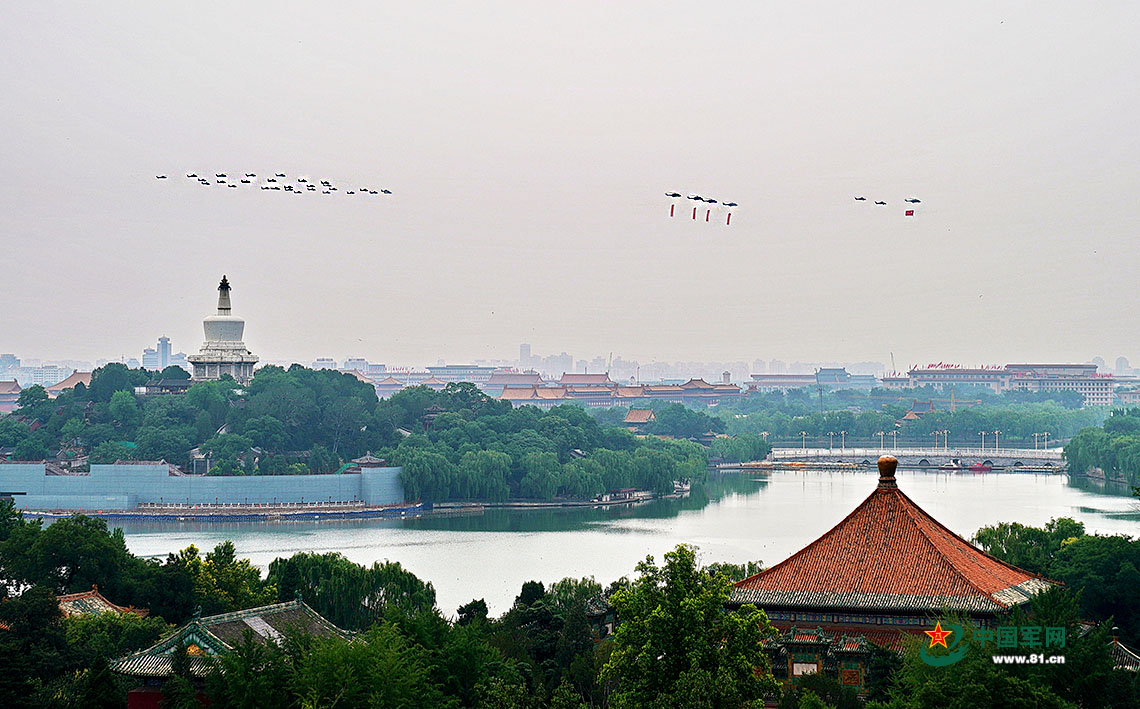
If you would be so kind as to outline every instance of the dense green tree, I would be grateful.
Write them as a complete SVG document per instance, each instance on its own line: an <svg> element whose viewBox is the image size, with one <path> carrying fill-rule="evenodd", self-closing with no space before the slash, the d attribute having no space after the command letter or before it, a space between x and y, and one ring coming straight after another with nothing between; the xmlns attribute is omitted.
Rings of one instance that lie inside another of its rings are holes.
<svg viewBox="0 0 1140 709"><path fill-rule="evenodd" d="M984 527L977 532L974 539L975 543L986 552L1014 565L1037 574L1047 574L1050 565L1063 546L1084 535L1084 525L1070 518L1060 518L1051 521L1042 529L1026 526L1019 523L1002 523L992 526Z"/></svg>
<svg viewBox="0 0 1140 709"><path fill-rule="evenodd" d="M127 442L105 441L95 446L89 455L89 463L94 464L112 464L117 461L138 459L138 447Z"/></svg>
<svg viewBox="0 0 1140 709"><path fill-rule="evenodd" d="M212 707L223 709L276 709L294 703L289 688L290 669L286 655L275 641L261 642L254 639L252 631L248 629L234 646L232 651L218 658L207 677L206 684L206 694Z"/></svg>
<svg viewBox="0 0 1140 709"><path fill-rule="evenodd" d="M122 390L113 392L108 408L108 412L115 424L127 430L133 430L138 423L139 417L139 411L137 401L132 391L126 390Z"/></svg>
<svg viewBox="0 0 1140 709"><path fill-rule="evenodd" d="M13 451L13 459L19 461L35 461L44 460L52 455L52 451L49 445L49 441L46 436L32 434L22 440L15 445Z"/></svg>
<svg viewBox="0 0 1140 709"><path fill-rule="evenodd" d="M61 624L62 617L56 597L49 587L36 584L17 596L0 603L0 619L8 628L0 634L0 696L5 697L5 707L42 707L48 698L42 694L47 686L66 672L70 653Z"/></svg>
<svg viewBox="0 0 1140 709"><path fill-rule="evenodd" d="M764 568L760 560L748 561L742 564L734 564L726 562L715 562L704 567L704 570L710 574L721 574L729 581L734 583L754 575L762 571Z"/></svg>
<svg viewBox="0 0 1140 709"><path fill-rule="evenodd" d="M760 640L772 630L764 613L749 605L734 613L723 610L729 595L729 584L723 576L704 573L697 567L694 549L683 545L666 554L663 567L655 566L651 556L637 565L638 577L628 590L618 590L610 599L621 621L614 634L613 652L602 671L602 676L618 682L611 704L616 707L633 706L694 705L731 708L755 701L776 690Z"/></svg>
<svg viewBox="0 0 1140 709"><path fill-rule="evenodd" d="M415 708L438 705L442 699L439 689L430 679L430 662L427 653L421 648L408 642L393 625L383 624L367 632L355 642L350 643L337 639L313 640L304 651L292 657L293 666L289 682L290 689L303 706L371 706Z"/></svg>
<svg viewBox="0 0 1140 709"><path fill-rule="evenodd" d="M146 562L132 555L127 549L121 529L110 531L103 520L77 514L44 527L38 522L22 524L12 529L7 539L0 543L0 569L3 577L29 584L41 584L59 593L71 593L89 590L96 584L109 595L125 603L135 603L147 567Z"/></svg>
<svg viewBox="0 0 1140 709"><path fill-rule="evenodd" d="M289 600L299 595L317 611L340 627L356 630L367 629L392 606L409 613L431 609L435 603L435 592L430 583L425 583L406 570L397 562L376 562L370 567L361 566L336 553L319 554L302 552L287 558L279 558L271 563L266 582L276 587L279 601Z"/></svg>
<svg viewBox="0 0 1140 709"><path fill-rule="evenodd" d="M26 410L30 411L39 408L48 403L49 399L48 395L44 387L38 384L34 384L21 390L16 403L22 414Z"/></svg>
<svg viewBox="0 0 1140 709"><path fill-rule="evenodd" d="M179 365L169 365L159 372L157 376L158 379L167 380L186 380L190 379L190 373Z"/></svg>
<svg viewBox="0 0 1140 709"><path fill-rule="evenodd" d="M140 369L131 369L120 363L110 363L102 367L95 369L92 373L91 383L87 390L87 394L92 402L105 403L110 402L115 392L123 391L132 392L135 386L140 386L150 379L150 373Z"/></svg>
<svg viewBox="0 0 1140 709"><path fill-rule="evenodd" d="M103 613L67 617L63 619L62 624L68 643L76 653L82 666L89 664L99 657L116 658L154 644L170 627L162 618L155 616L140 617L134 613Z"/></svg>
<svg viewBox="0 0 1140 709"><path fill-rule="evenodd" d="M652 433L680 438L700 437L711 431L717 433L723 433L726 427L723 420L689 408L681 404L670 404L655 411L655 421L648 426L648 430Z"/></svg>

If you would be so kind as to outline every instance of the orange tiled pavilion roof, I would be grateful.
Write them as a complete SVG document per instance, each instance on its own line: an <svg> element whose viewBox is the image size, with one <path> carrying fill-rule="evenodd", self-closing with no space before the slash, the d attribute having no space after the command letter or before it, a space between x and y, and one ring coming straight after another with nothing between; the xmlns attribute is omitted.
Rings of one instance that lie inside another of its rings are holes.
<svg viewBox="0 0 1140 709"><path fill-rule="evenodd" d="M731 600L735 604L751 603L763 608L811 608L867 611L938 612L944 609L987 614L998 613L1029 600L1032 596L1050 587L1052 582L987 555L938 522L898 489L895 477L896 459L886 456L879 461L879 485L869 497L830 531L781 563L735 584Z"/></svg>

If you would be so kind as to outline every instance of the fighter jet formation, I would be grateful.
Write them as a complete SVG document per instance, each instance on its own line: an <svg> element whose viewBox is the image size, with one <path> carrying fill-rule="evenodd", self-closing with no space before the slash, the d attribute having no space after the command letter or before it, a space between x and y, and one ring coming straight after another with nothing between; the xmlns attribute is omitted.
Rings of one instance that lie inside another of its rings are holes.
<svg viewBox="0 0 1140 709"><path fill-rule="evenodd" d="M676 209L682 198L693 201L691 220L698 220L699 212L703 211L705 223L713 221L711 216L715 211L718 215L722 212L726 213L725 226L731 225L731 217L734 209L740 205L734 202L722 201L712 198L704 197L695 193L689 193L685 195L675 191L669 191L664 194L671 200L669 216L674 217L676 213Z"/></svg>
<svg viewBox="0 0 1140 709"><path fill-rule="evenodd" d="M374 187L363 187L341 191L340 183L331 179L314 180L308 176L296 175L291 179L285 172L268 173L263 178L253 172L240 173L241 177L232 180L226 172L215 172L213 180L209 179L209 172L204 178L195 172L187 172L185 178L204 186L218 186L230 189L259 189L260 191L290 193L298 195L309 193L357 195L377 196L394 194L389 189ZM160 174L154 177L159 180L166 180L168 175Z"/></svg>

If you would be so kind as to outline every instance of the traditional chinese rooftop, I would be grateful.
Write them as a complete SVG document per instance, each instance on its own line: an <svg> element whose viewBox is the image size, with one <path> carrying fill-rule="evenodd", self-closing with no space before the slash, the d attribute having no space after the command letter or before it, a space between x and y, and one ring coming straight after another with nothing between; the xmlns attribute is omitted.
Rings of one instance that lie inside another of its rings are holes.
<svg viewBox="0 0 1140 709"><path fill-rule="evenodd" d="M494 372L484 386L491 387L501 386L505 388L518 387L542 386L544 383L542 376L535 372Z"/></svg>
<svg viewBox="0 0 1140 709"><path fill-rule="evenodd" d="M1115 669L1133 672L1140 672L1140 655L1124 645L1114 637L1110 644L1110 651Z"/></svg>
<svg viewBox="0 0 1140 709"><path fill-rule="evenodd" d="M650 409L630 409L627 413L624 419L624 423L629 424L645 424L655 420L655 412Z"/></svg>
<svg viewBox="0 0 1140 709"><path fill-rule="evenodd" d="M870 496L835 527L785 561L735 584L731 598L732 604L753 604L765 609L794 608L861 612L938 613L944 609L992 616L1024 603L1053 583L985 554L934 519L899 489L895 478L896 458L885 456L879 460L880 482Z"/></svg>
<svg viewBox="0 0 1140 709"><path fill-rule="evenodd" d="M55 384L44 388L50 394L48 395L61 393L62 391L73 388L80 383L89 388L93 372L82 372L76 371L65 379Z"/></svg>
<svg viewBox="0 0 1140 709"><path fill-rule="evenodd" d="M105 613L132 613L141 617L146 617L149 609L141 609L119 606L111 602L99 592L97 586L93 586L91 591L61 595L57 597L61 612L66 617L84 615L99 615Z"/></svg>
<svg viewBox="0 0 1140 709"><path fill-rule="evenodd" d="M251 633L254 640L263 643L269 640L280 642L288 632L299 632L318 637L350 637L350 633L337 627L299 600L201 618L195 618L151 647L128 655L112 663L112 670L120 674L136 677L168 677L171 672L171 657L180 644L186 645L192 674L204 678L210 669L211 658L228 653L240 642L247 631Z"/></svg>
<svg viewBox="0 0 1140 709"><path fill-rule="evenodd" d="M583 385L592 386L614 386L617 384L611 380L607 372L599 374L563 373L557 384L564 386L571 385L579 386Z"/></svg>

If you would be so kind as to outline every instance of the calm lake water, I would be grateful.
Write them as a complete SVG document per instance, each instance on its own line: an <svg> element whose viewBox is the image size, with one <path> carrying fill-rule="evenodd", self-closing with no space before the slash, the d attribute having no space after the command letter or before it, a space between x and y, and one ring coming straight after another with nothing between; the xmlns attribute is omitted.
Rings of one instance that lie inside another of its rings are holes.
<svg viewBox="0 0 1140 709"><path fill-rule="evenodd" d="M440 608L447 614L474 598L485 598L493 615L507 610L526 580L556 581L562 578L592 576L603 584L633 573L636 562L651 554L659 563L663 553L684 542L698 546L701 562L762 560L766 566L779 562L830 529L872 492L877 482L877 472L800 471L714 476L706 494L682 500L659 500L633 508L542 510L491 510L476 516L322 522L203 523L171 522L122 523L130 551L143 556L162 556L192 544L206 550L227 539L233 540L239 553L264 569L274 559L301 551L336 552L364 565L384 559L396 561L435 587ZM1005 521L1040 526L1053 517L1068 516L1083 522L1089 532L1140 535L1140 501L1128 496L1126 487L1110 491L1086 482L1070 483L1065 476L1022 474L961 474L899 470L899 487L936 519L967 539L983 526Z"/></svg>

